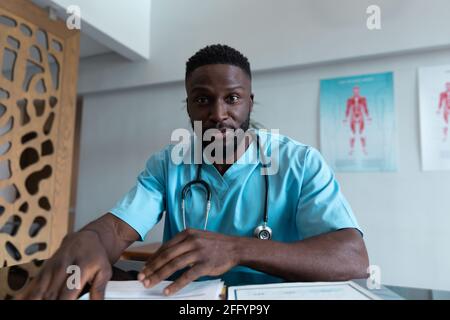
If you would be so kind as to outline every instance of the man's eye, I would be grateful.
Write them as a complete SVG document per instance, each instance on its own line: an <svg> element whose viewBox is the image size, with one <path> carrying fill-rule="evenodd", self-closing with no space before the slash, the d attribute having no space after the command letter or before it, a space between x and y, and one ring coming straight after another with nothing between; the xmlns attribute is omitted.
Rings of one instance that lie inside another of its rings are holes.
<svg viewBox="0 0 450 320"><path fill-rule="evenodd" d="M228 100L229 103L233 104L238 102L239 100L239 96L235 95L230 95L232 96L229 96L227 100Z"/></svg>
<svg viewBox="0 0 450 320"><path fill-rule="evenodd" d="M208 103L208 99L205 97L199 97L195 99L195 102L199 104L206 104Z"/></svg>

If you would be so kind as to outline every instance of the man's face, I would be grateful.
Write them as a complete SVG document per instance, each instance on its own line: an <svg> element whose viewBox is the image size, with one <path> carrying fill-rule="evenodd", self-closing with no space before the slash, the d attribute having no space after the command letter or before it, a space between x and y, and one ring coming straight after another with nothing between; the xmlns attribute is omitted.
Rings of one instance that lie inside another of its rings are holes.
<svg viewBox="0 0 450 320"><path fill-rule="evenodd" d="M360 93L359 87L354 87L353 90L353 92L355 96L359 96L359 91Z"/></svg>
<svg viewBox="0 0 450 320"><path fill-rule="evenodd" d="M240 68L236 66L225 64L212 64L199 67L192 72L186 80L187 104L187 108L191 123L198 121L202 121L202 136L207 129L218 129L222 131L226 129L241 129L245 131L249 128L250 114L253 107L253 95L251 92L251 81L248 75ZM214 139L224 139L224 134L214 135Z"/></svg>

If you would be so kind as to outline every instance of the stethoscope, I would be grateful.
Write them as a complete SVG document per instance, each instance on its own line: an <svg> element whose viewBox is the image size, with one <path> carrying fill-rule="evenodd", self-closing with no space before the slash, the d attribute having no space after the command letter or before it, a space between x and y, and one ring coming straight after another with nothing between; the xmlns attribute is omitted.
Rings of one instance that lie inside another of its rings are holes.
<svg viewBox="0 0 450 320"><path fill-rule="evenodd" d="M199 164L197 170L196 179L187 183L182 189L181 200L181 207L182 211L183 225L184 229L186 229L186 225L185 204L186 195L193 185L201 185L206 191L206 199L205 220L204 224L203 229L206 230L211 206L211 190L209 184L205 181L200 178L202 164ZM264 208L263 223L255 228L253 233L256 238L263 240L270 240L272 237L272 229L268 225L268 213L267 209L268 199L268 182L267 171L264 175L265 185L265 197ZM260 144L259 137L256 133L257 153L258 155L260 150ZM264 156L262 151L261 155L261 159L264 160ZM265 161L262 161L263 166L265 165Z"/></svg>

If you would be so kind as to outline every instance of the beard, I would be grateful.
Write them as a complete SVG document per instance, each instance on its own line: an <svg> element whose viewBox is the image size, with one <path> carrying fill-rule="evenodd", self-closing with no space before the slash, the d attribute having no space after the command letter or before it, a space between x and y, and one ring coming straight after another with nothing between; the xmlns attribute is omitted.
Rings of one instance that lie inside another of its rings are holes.
<svg viewBox="0 0 450 320"><path fill-rule="evenodd" d="M235 154L239 146L243 143L245 138L247 137L246 133L250 126L250 112L249 112L244 122L237 128L232 127L219 123L212 127L204 128L202 123L202 135L201 139L202 143L202 147L203 151L209 144L216 142L220 142L223 147L222 154L225 161L226 155ZM216 129L225 132L225 130L229 132L231 131L234 133L221 134L212 137L211 141L204 141L205 132L211 129ZM191 125L194 130L194 124L191 119ZM215 156L215 153L213 149L212 156ZM222 141L217 141L218 140L224 140Z"/></svg>

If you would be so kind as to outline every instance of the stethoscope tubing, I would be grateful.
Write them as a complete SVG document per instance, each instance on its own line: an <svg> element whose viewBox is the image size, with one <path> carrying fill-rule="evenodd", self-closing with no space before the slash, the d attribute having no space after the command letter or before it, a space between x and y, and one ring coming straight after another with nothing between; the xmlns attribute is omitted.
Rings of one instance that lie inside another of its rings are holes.
<svg viewBox="0 0 450 320"><path fill-rule="evenodd" d="M211 189L208 183L201 179L201 173L202 163L198 165L197 170L196 179L187 183L182 189L181 200L181 204L183 224L183 228L186 229L187 225L186 225L185 202L186 196L189 191L193 185L199 184L203 186L206 191L207 195L207 201L205 213L205 221L203 229L206 230L211 206ZM261 158L261 162L264 169L263 175L264 175L265 188L264 205L263 224L255 229L255 231L260 229L269 230L269 239L272 237L271 230L268 226L268 185L269 185L267 172L266 171L266 166L264 154L264 149L261 153L261 148L259 136L256 134L257 153Z"/></svg>

